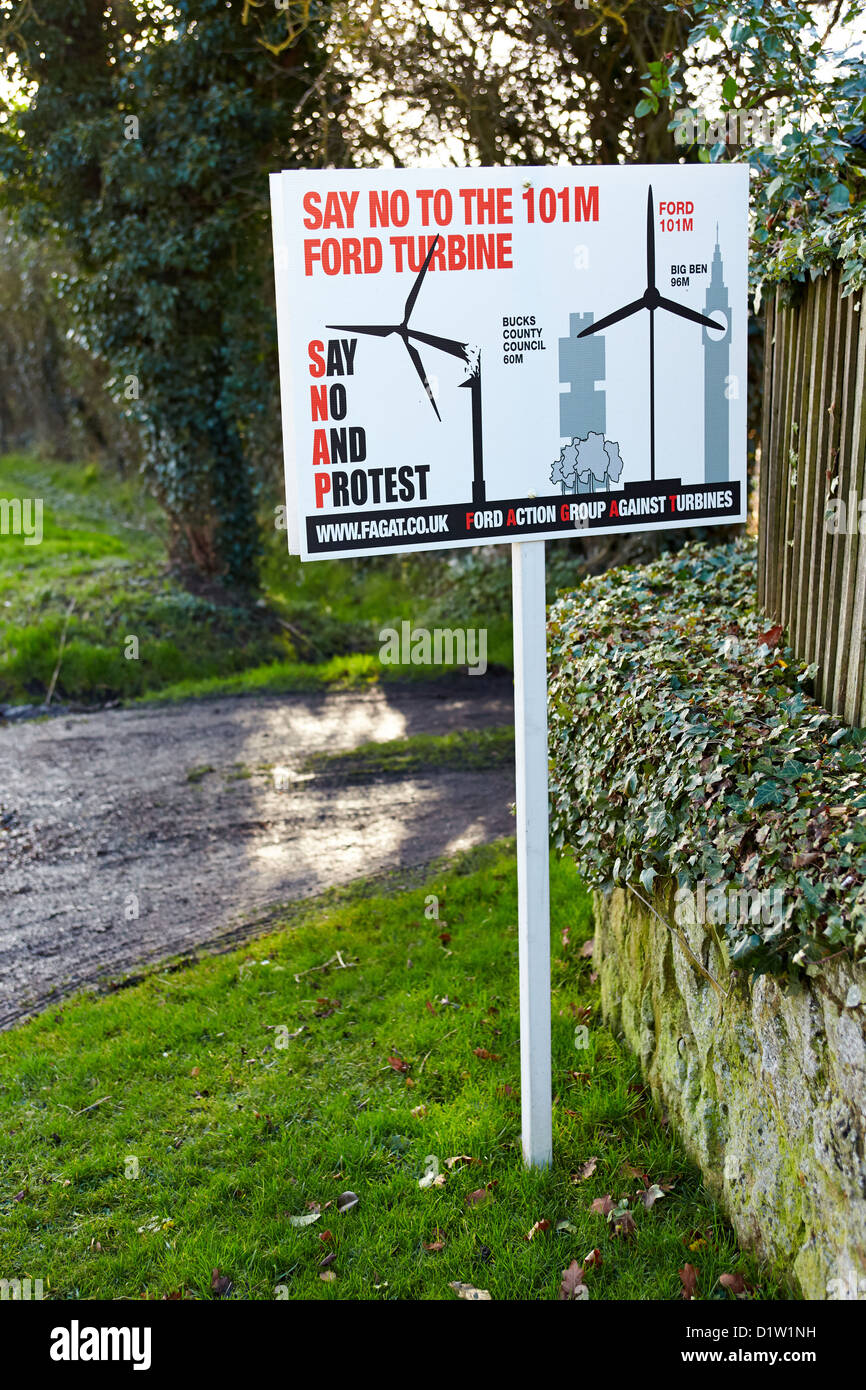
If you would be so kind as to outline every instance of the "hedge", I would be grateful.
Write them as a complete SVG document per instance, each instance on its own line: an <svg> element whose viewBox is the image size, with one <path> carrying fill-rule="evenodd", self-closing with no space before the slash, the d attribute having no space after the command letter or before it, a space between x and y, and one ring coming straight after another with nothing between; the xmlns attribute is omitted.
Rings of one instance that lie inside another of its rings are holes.
<svg viewBox="0 0 866 1390"><path fill-rule="evenodd" d="M816 667L801 662L755 608L756 548L743 538L718 548L695 543L642 567L621 567L585 580L575 592L561 594L549 614L551 809L555 844L572 852L588 885L604 890L629 884L645 896L656 878L673 877L681 889L704 894L747 890L753 903L774 893L783 909L767 922L759 911L724 925L731 959L756 973L817 974L819 961L836 954L862 954L866 933L866 731L850 729L815 703L809 692Z"/></svg>

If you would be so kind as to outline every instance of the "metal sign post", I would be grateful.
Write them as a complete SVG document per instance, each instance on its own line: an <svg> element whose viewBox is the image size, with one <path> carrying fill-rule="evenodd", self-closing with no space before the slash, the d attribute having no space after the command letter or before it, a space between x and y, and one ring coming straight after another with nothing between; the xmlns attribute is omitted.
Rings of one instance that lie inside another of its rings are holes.
<svg viewBox="0 0 866 1390"><path fill-rule="evenodd" d="M543 540L514 543L512 547L515 719L521 1091L523 1156L527 1167L548 1167L552 1161L551 1010L546 639L545 583L545 544Z"/></svg>

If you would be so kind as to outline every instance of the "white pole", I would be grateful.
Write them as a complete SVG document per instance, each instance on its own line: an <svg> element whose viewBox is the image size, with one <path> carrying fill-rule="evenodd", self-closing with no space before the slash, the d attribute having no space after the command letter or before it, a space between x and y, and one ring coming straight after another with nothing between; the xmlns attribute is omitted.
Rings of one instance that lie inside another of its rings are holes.
<svg viewBox="0 0 866 1390"><path fill-rule="evenodd" d="M549 878L547 703L545 577L545 542L540 540L512 543L517 838L522 1144L526 1166L547 1167L552 1163L551 1009Z"/></svg>

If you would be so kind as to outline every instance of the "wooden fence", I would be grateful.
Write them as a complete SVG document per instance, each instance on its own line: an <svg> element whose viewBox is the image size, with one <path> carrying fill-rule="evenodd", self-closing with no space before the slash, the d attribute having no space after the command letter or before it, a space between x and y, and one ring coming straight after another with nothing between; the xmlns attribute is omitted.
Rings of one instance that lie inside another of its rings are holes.
<svg viewBox="0 0 866 1390"><path fill-rule="evenodd" d="M758 601L768 618L783 624L797 656L819 665L815 685L818 701L853 725L866 725L864 658L866 651L866 354L866 294L861 291L842 298L838 271L812 282L799 302L787 307L777 292L767 301L760 475Z"/></svg>

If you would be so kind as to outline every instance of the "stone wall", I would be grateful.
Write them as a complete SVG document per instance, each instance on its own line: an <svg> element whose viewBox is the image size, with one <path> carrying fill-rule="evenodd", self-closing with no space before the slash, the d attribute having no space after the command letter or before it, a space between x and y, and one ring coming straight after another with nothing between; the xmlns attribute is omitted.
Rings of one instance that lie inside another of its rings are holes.
<svg viewBox="0 0 866 1390"><path fill-rule="evenodd" d="M742 1242L785 1267L793 1285L808 1299L866 1297L866 971L844 959L824 965L820 977L798 987L732 970L719 930L711 925L676 925L672 883L656 884L652 913L628 889L595 896L595 962L600 972L604 1017L639 1057L648 1084L731 1219ZM689 956L677 932L706 973Z"/></svg>

